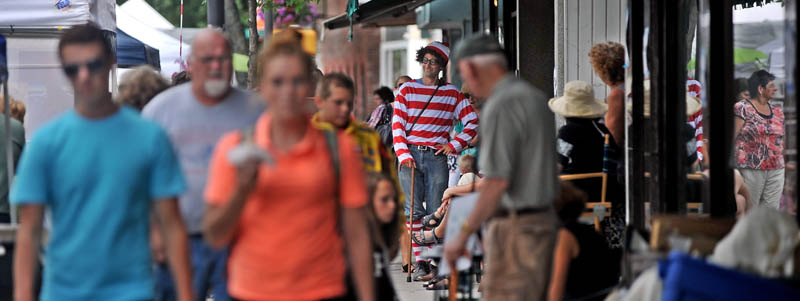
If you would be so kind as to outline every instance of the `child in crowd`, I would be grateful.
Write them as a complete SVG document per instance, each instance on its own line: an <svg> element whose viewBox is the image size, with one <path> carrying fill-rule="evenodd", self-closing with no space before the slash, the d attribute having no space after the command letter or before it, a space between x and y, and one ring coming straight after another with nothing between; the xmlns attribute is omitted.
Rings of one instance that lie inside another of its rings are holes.
<svg viewBox="0 0 800 301"><path fill-rule="evenodd" d="M378 173L370 172L367 181L367 192L371 200L367 205L369 209L368 213L372 227L373 252L376 300L396 300L397 297L388 273L388 265L397 254L399 246L399 236L401 232L399 214L398 193L395 188L392 178L384 173Z"/></svg>
<svg viewBox="0 0 800 301"><path fill-rule="evenodd" d="M475 157L471 155L462 155L459 159L458 165L462 175L459 180L457 186L471 184L478 178L477 173L475 169Z"/></svg>

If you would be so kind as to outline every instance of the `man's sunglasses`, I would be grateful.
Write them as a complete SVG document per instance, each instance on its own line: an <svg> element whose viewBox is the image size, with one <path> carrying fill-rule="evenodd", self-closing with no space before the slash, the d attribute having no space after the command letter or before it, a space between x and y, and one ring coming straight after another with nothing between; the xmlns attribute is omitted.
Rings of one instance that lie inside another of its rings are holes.
<svg viewBox="0 0 800 301"><path fill-rule="evenodd" d="M68 77L73 78L79 73L81 67L86 67L90 74L94 74L102 70L105 64L105 60L97 58L84 63L74 64L67 64L63 65L63 69L65 73Z"/></svg>

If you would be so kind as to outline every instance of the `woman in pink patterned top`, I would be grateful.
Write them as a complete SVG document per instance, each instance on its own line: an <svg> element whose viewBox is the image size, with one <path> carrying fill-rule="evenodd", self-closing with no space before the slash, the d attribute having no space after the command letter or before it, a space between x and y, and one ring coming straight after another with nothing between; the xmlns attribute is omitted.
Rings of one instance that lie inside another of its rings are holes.
<svg viewBox="0 0 800 301"><path fill-rule="evenodd" d="M734 109L735 119L735 144L736 166L742 174L745 183L750 190L752 205L773 207L778 210L784 184L784 115L781 107L772 105L768 102L776 92L773 75L764 70L755 71L748 81L750 93L750 100L744 99L735 104Z"/></svg>

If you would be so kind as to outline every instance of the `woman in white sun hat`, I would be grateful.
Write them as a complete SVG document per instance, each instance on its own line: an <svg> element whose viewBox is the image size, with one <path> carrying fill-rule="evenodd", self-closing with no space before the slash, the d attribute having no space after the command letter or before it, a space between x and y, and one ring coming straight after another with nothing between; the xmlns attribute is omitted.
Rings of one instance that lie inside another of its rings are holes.
<svg viewBox="0 0 800 301"><path fill-rule="evenodd" d="M564 96L549 100L549 106L552 111L566 119L566 124L558 130L557 143L557 152L562 174L572 174L601 172L605 167L610 179L616 179L618 148L613 136L602 120L608 110L608 106L601 100L594 98L593 88L590 84L582 81L572 81L565 85ZM622 185L614 180L607 182L606 200L612 203L611 217L605 219L601 225L603 234L611 247L616 248L621 247L621 237L624 226L620 227L616 225L624 222L624 204L622 200ZM596 178L571 181L574 186L586 193L590 202L601 202L602 181ZM605 150L605 135L609 135L609 147Z"/></svg>
<svg viewBox="0 0 800 301"><path fill-rule="evenodd" d="M562 174L570 174L600 172L603 167L603 160L605 135L610 135L609 131L601 120L607 111L609 106L594 97L593 88L589 83L582 81L571 81L565 85L564 96L549 100L549 106L552 111L566 119L566 124L558 130L557 145L558 158ZM574 181L575 186L587 193L590 201L599 201L601 189L600 181L590 179ZM611 136L610 145L616 146Z"/></svg>

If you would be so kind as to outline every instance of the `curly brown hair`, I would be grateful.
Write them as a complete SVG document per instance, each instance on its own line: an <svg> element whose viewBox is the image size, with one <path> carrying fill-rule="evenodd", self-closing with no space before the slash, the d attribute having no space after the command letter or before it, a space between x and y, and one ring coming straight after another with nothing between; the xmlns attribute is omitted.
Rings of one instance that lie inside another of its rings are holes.
<svg viewBox="0 0 800 301"><path fill-rule="evenodd" d="M9 101L9 111L11 117L18 120L20 123L24 123L24 117L26 113L26 105L21 101L10 96ZM4 97L0 94L0 114L4 114Z"/></svg>
<svg viewBox="0 0 800 301"><path fill-rule="evenodd" d="M617 84L625 81L625 77L624 65L625 63L625 47L617 42L608 42L604 42L593 45L588 55L594 71L604 82L611 84Z"/></svg>
<svg viewBox="0 0 800 301"><path fill-rule="evenodd" d="M119 88L119 92L117 100L120 103L132 106L138 110L142 110L152 98L169 87L169 82L163 77L153 68L144 64L124 74L120 80Z"/></svg>
<svg viewBox="0 0 800 301"><path fill-rule="evenodd" d="M421 64L426 54L431 54L436 58L439 63L439 66L444 66L447 64L447 60L441 55L435 51L431 49L426 47L421 47L423 48L418 49L416 53L416 61Z"/></svg>

